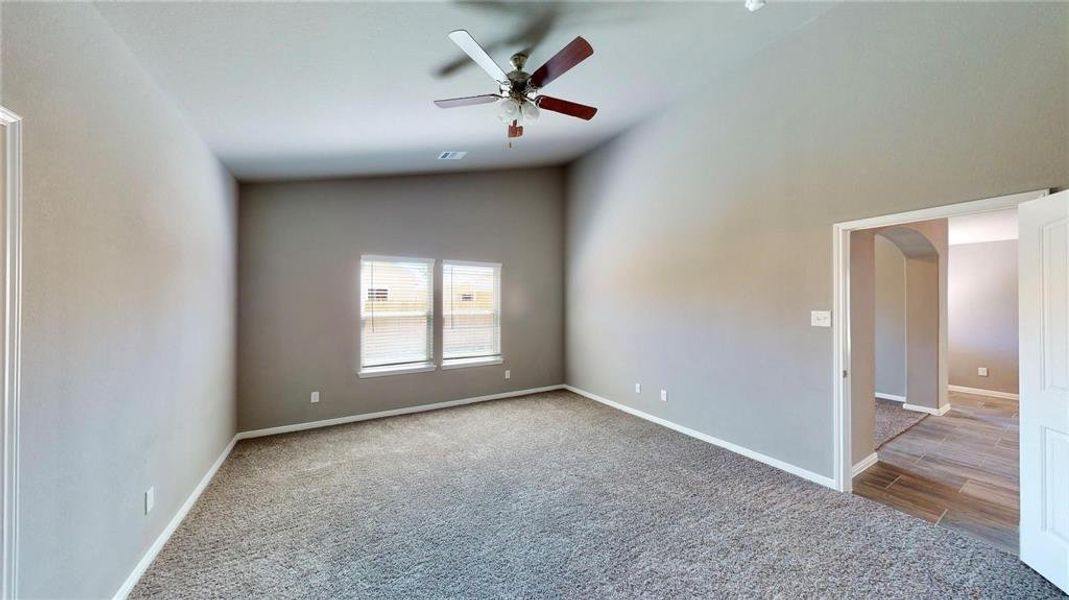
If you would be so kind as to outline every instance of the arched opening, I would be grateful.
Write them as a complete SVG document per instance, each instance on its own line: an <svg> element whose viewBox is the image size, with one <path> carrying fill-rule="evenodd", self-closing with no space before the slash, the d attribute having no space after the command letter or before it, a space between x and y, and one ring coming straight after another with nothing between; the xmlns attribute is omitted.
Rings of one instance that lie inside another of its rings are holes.
<svg viewBox="0 0 1069 600"><path fill-rule="evenodd" d="M938 415L946 408L947 368L946 290L947 222L942 219L889 227L851 232L850 294L851 298L850 332L851 348L852 448L854 465L872 459L878 442L876 422L877 379L885 380L899 378L900 399L905 409ZM877 331L876 289L879 282L876 257L881 244L892 246L900 255L902 295L900 369L898 373L878 372L876 359Z"/></svg>
<svg viewBox="0 0 1069 600"><path fill-rule="evenodd" d="M946 328L944 315L947 289L945 278L941 278L941 265L946 259L924 233L909 226L899 226L878 231L876 235L891 242L903 256L904 272L905 402L912 406L939 410L946 402L947 375L946 358Z"/></svg>

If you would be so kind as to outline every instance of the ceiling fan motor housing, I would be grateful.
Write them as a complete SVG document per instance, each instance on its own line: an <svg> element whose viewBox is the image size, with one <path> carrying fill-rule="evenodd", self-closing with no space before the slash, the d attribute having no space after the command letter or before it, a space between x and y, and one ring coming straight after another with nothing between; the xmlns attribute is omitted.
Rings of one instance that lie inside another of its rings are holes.
<svg viewBox="0 0 1069 600"><path fill-rule="evenodd" d="M514 99L520 101L527 100L527 94L534 92L536 88L532 88L529 83L531 75L522 70L528 58L526 54L518 53L512 56L510 60L514 70L506 74L508 81L508 88L501 90Z"/></svg>

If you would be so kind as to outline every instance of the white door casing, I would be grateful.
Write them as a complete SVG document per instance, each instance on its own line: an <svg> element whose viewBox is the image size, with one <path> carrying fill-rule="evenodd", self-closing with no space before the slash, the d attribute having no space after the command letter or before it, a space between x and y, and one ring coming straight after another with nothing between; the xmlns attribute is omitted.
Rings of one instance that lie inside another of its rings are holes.
<svg viewBox="0 0 1069 600"><path fill-rule="evenodd" d="M1069 190L1019 204L1020 432L1020 481L1021 499L1020 548L1022 560L1063 590L1069 592Z"/></svg>
<svg viewBox="0 0 1069 600"><path fill-rule="evenodd" d="M834 488L846 492L852 491L852 474L851 379L847 376L851 358L849 316L851 311L849 289L850 260L850 236L853 231L886 227L949 217L973 214L1018 207L1021 203L1048 196L1048 188L995 197L867 218L848 222L836 223L833 227L833 264L832 363L831 376L834 390L833 407L833 422Z"/></svg>
<svg viewBox="0 0 1069 600"><path fill-rule="evenodd" d="M21 162L21 120L15 113L0 107L0 198L0 312L0 438L0 472L0 599L18 598L18 533L19 433L21 316L21 229L22 185Z"/></svg>

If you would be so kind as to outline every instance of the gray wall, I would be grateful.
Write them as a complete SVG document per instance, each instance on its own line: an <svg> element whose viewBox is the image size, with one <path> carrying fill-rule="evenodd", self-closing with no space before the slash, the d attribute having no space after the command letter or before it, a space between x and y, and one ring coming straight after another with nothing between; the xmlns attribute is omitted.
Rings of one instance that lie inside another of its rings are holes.
<svg viewBox="0 0 1069 600"><path fill-rule="evenodd" d="M1069 63L1069 4L844 4L680 104L579 161L569 171L567 234L567 382L580 388L826 476L832 476L832 343L829 329L809 327L809 310L831 308L831 226L835 222L1028 190L1069 184ZM656 398L661 387L670 391L667 404ZM643 394L633 394L633 382L643 382Z"/></svg>
<svg viewBox="0 0 1069 600"><path fill-rule="evenodd" d="M1017 240L954 245L950 247L949 282L949 316L950 384L1016 394L1018 390L1018 319ZM982 377L977 375L977 367L988 367L990 376Z"/></svg>
<svg viewBox="0 0 1069 600"><path fill-rule="evenodd" d="M906 395L908 404L936 409L945 404L948 380L948 364L946 308L947 304L947 220L942 218L938 223L930 221L909 226L926 232L928 248L916 254L903 250L906 257Z"/></svg>
<svg viewBox="0 0 1069 600"><path fill-rule="evenodd" d="M25 201L20 527L21 597L111 597L222 451L235 432L234 381L236 210L234 182L89 4L5 4L3 11L3 104L23 116ZM143 514L143 491L155 485L156 507L149 516Z"/></svg>
<svg viewBox="0 0 1069 600"><path fill-rule="evenodd" d="M293 183L242 185L240 206L239 331L239 427L245 430L312 421L563 383L563 172L559 169ZM392 255L502 262L502 365L358 379L358 267L361 254ZM310 404L310 391L321 391L321 402ZM512 380L504 380L504 369L512 370Z"/></svg>
<svg viewBox="0 0 1069 600"><path fill-rule="evenodd" d="M881 236L875 236L875 243L875 381L875 388L878 393L904 397L906 392L905 383L905 358L906 354L905 339L905 258L894 243Z"/></svg>

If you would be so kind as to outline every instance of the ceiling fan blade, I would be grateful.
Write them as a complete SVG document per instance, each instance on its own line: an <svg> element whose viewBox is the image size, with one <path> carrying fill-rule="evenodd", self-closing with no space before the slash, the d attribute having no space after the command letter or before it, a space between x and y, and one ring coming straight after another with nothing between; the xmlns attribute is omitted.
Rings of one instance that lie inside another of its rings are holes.
<svg viewBox="0 0 1069 600"><path fill-rule="evenodd" d="M597 108L568 101L552 97L539 95L536 99L537 106L541 109L560 113L586 120L592 119L597 112Z"/></svg>
<svg viewBox="0 0 1069 600"><path fill-rule="evenodd" d="M583 37L577 37L533 73L530 79L530 84L538 88L544 87L561 75L574 67L593 54L593 48Z"/></svg>
<svg viewBox="0 0 1069 600"><path fill-rule="evenodd" d="M487 53L474 39L466 30L455 30L447 36L477 64L495 80L503 83L508 81L506 74L493 60Z"/></svg>
<svg viewBox="0 0 1069 600"><path fill-rule="evenodd" d="M437 100L433 101L439 108L450 108L484 104L492 103L500 100L500 96L492 94L479 95Z"/></svg>

